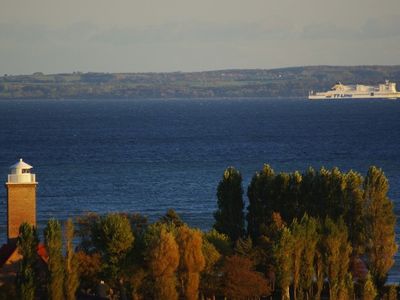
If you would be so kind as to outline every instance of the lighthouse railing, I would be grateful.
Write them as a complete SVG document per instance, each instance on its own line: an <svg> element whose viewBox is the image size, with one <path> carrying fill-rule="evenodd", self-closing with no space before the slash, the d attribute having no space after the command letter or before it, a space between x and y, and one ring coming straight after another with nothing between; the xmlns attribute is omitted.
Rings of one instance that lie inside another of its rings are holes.
<svg viewBox="0 0 400 300"><path fill-rule="evenodd" d="M8 182L6 183L36 183L36 179L35 174L25 173L21 174L9 174L8 177Z"/></svg>

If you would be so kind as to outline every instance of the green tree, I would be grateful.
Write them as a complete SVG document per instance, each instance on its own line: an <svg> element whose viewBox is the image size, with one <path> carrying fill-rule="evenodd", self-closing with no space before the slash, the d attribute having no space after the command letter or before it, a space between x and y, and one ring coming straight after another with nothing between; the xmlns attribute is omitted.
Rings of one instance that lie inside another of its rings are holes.
<svg viewBox="0 0 400 300"><path fill-rule="evenodd" d="M45 244L48 255L48 298L52 300L59 300L64 299L63 287L64 283L64 265L62 251L62 232L60 223L56 220L52 219L48 221L48 222L46 227L44 231L44 236Z"/></svg>
<svg viewBox="0 0 400 300"><path fill-rule="evenodd" d="M35 298L36 284L36 278L35 269L38 257L37 256L38 239L37 232L35 227L27 223L22 223L19 228L19 235L17 241L17 248L19 253L22 257L19 267L19 271L17 275L17 292L19 299L24 300L32 300Z"/></svg>
<svg viewBox="0 0 400 300"><path fill-rule="evenodd" d="M229 167L224 172L223 178L219 183L217 190L218 208L214 215L215 221L214 227L216 230L229 236L232 241L235 241L244 235L244 204L243 197L242 178L241 174L234 167Z"/></svg>
<svg viewBox="0 0 400 300"><path fill-rule="evenodd" d="M247 229L248 234L255 243L258 243L261 232L263 226L267 227L271 220L269 219L272 215L272 213L278 211L273 206L273 187L275 176L274 170L267 164L265 164L262 170L254 175L248 188L247 194L249 201L248 212L246 217L248 226Z"/></svg>
<svg viewBox="0 0 400 300"><path fill-rule="evenodd" d="M379 291L381 291L386 281L388 272L394 263L394 255L398 249L395 240L395 230L396 218L393 209L393 204L387 196L389 186L388 181L382 170L373 166L369 168L367 175L364 182L364 195L366 215L366 222L365 227L367 235L367 261L370 272L374 282Z"/></svg>
<svg viewBox="0 0 400 300"><path fill-rule="evenodd" d="M176 288L176 277L175 272L178 267L180 258L178 246L172 233L168 231L166 225L158 225L156 224L149 227L148 231L148 235L146 239L148 248L146 257L153 280L154 294L155 299L175 300L178 299L178 294Z"/></svg>
<svg viewBox="0 0 400 300"><path fill-rule="evenodd" d="M113 213L102 217L99 220L92 229L92 237L93 243L100 252L102 256L105 267L105 271L112 280L114 284L117 282L121 274L122 263L123 263L129 251L133 246L134 238L130 223L127 217L117 213Z"/></svg>
<svg viewBox="0 0 400 300"><path fill-rule="evenodd" d="M65 242L66 246L65 265L65 275L64 288L65 296L66 300L76 300L76 291L79 285L78 263L73 247L74 229L74 225L72 219L68 219L65 225Z"/></svg>
<svg viewBox="0 0 400 300"><path fill-rule="evenodd" d="M275 262L275 268L277 275L277 282L279 287L281 291L281 300L290 300L289 289L293 272L293 251L294 243L293 236L289 228L284 227L281 232L280 238L274 246L273 251Z"/></svg>
<svg viewBox="0 0 400 300"><path fill-rule="evenodd" d="M177 229L176 239L179 247L180 257L180 264L179 269L183 292L185 299L192 300L198 300L198 290L200 279L200 272L205 268L205 259L202 250L202 235L200 231L192 229L186 226L182 226Z"/></svg>

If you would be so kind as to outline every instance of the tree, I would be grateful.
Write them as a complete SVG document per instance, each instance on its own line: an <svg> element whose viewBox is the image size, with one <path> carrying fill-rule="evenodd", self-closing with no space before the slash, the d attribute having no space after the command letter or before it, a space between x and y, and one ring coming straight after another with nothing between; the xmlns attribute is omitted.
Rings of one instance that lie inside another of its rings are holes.
<svg viewBox="0 0 400 300"><path fill-rule="evenodd" d="M300 265L300 276L299 281L301 289L305 294L307 299L310 299L312 296L312 287L316 272L315 273L314 265L318 242L319 242L320 238L318 231L318 222L313 218L305 214L300 222L300 226L302 227L303 245L302 244L303 252L302 257Z"/></svg>
<svg viewBox="0 0 400 300"><path fill-rule="evenodd" d="M397 288L399 288L395 285L392 284L388 286L385 294L383 298L385 300L397 300Z"/></svg>
<svg viewBox="0 0 400 300"><path fill-rule="evenodd" d="M258 172L254 175L248 188L247 194L249 199L248 213L246 217L248 226L247 229L248 234L256 244L261 234L260 231L263 225L265 226L270 220L269 218L275 210L273 209L272 202L273 195L272 194L272 190L275 174L272 168L266 164L264 166L262 171Z"/></svg>
<svg viewBox="0 0 400 300"><path fill-rule="evenodd" d="M271 293L268 287L268 281L259 273L253 270L253 262L248 258L235 255L234 256L226 257L222 271L223 271L223 294L230 299L240 299L259 298L263 296L267 296Z"/></svg>
<svg viewBox="0 0 400 300"><path fill-rule="evenodd" d="M232 247L231 242L228 236L224 234L220 233L214 229L213 229L208 232L205 233L203 237L205 239L213 245L215 246L219 253L226 256L231 254L232 252Z"/></svg>
<svg viewBox="0 0 400 300"><path fill-rule="evenodd" d="M243 197L242 178L241 174L234 167L229 167L224 172L223 178L219 183L217 190L218 208L214 215L215 221L214 227L216 230L229 236L229 237L233 242L244 235L244 204Z"/></svg>
<svg viewBox="0 0 400 300"><path fill-rule="evenodd" d="M281 291L281 300L290 300L289 287L291 282L291 278L293 273L293 249L294 243L292 234L289 228L284 227L281 232L279 239L273 248L273 252L275 261L275 267L277 274L277 282L279 287Z"/></svg>
<svg viewBox="0 0 400 300"><path fill-rule="evenodd" d="M303 257L303 252L305 244L304 237L305 239L304 233L304 229L302 225L298 223L297 219L294 219L291 225L292 238L293 244L293 254L292 252L293 258L293 296L294 300L298 299L297 298L297 293L299 290L300 272L301 264Z"/></svg>
<svg viewBox="0 0 400 300"><path fill-rule="evenodd" d="M205 268L205 259L202 250L202 234L197 230L191 229L186 226L182 226L177 229L176 239L179 247L180 257L180 267L179 265L180 274L183 290L183 294L185 295L185 299L192 300L198 300L198 290L200 279L200 272Z"/></svg>
<svg viewBox="0 0 400 300"><path fill-rule="evenodd" d="M59 300L64 299L63 291L64 277L64 265L62 251L62 237L61 224L56 220L52 219L48 221L48 222L46 227L44 231L44 236L46 249L48 254L48 298L52 300Z"/></svg>
<svg viewBox="0 0 400 300"><path fill-rule="evenodd" d="M95 228L100 219L99 215L95 213L89 213L82 216L76 218L76 222L77 226L75 234L79 238L79 242L78 249L85 251L87 254L96 250L93 241L92 234L93 228Z"/></svg>
<svg viewBox="0 0 400 300"><path fill-rule="evenodd" d="M174 300L178 299L178 294L176 288L176 277L175 272L178 268L180 256L179 255L179 249L173 234L167 230L165 225L156 224L149 227L147 241L147 260L152 277L154 281L154 298L157 299Z"/></svg>
<svg viewBox="0 0 400 300"><path fill-rule="evenodd" d="M375 300L378 294L378 293L373 282L373 280L370 274L368 274L366 280L364 284L363 291L363 300Z"/></svg>
<svg viewBox="0 0 400 300"><path fill-rule="evenodd" d="M364 220L365 218L363 190L362 187L363 179L361 175L353 171L349 171L345 176L344 202L343 204L344 208L343 218L348 228L349 236L353 249L353 253L356 255L362 255L365 251L365 231Z"/></svg>
<svg viewBox="0 0 400 300"><path fill-rule="evenodd" d="M130 223L127 217L119 214L113 213L114 214L109 214L100 218L99 222L95 223L92 229L92 237L93 243L100 252L105 266L105 272L115 283L118 281L122 266L122 263L129 251L133 246L134 238Z"/></svg>
<svg viewBox="0 0 400 300"><path fill-rule="evenodd" d="M320 300L323 289L325 277L325 269L323 253L323 248L320 241L317 246L315 254L315 271L316 287L315 298L316 300Z"/></svg>
<svg viewBox="0 0 400 300"><path fill-rule="evenodd" d="M37 255L38 239L37 232L35 227L27 223L22 223L19 228L19 235L17 241L17 248L19 253L22 257L19 267L19 271L17 275L17 294L21 300L32 300L35 298L36 284L36 280L35 269L37 261Z"/></svg>
<svg viewBox="0 0 400 300"><path fill-rule="evenodd" d="M101 257L99 253L95 253L89 254L83 251L78 251L75 255L77 262L78 266L78 270L82 288L92 288L97 285L100 281L100 273L102 269Z"/></svg>
<svg viewBox="0 0 400 300"><path fill-rule="evenodd" d="M73 247L74 229L74 225L72 219L68 219L65 225L65 237L66 247L65 268L65 272L64 291L66 300L76 300L76 291L79 285L78 263Z"/></svg>
<svg viewBox="0 0 400 300"><path fill-rule="evenodd" d="M167 213L163 216L162 216L160 220L161 222L162 223L175 225L173 226L178 227L185 225L185 224L180 217L176 212L176 211L172 209L168 209Z"/></svg>
<svg viewBox="0 0 400 300"><path fill-rule="evenodd" d="M253 245L252 241L250 237L246 237L248 238L240 238L235 242L234 253L240 256L251 258L253 254Z"/></svg>
<svg viewBox="0 0 400 300"><path fill-rule="evenodd" d="M203 237L202 249L203 255L205 259L205 266L202 272L200 284L202 293L209 298L214 298L215 294L217 294L220 288L220 279L219 262L221 258L221 254L217 250L215 246Z"/></svg>
<svg viewBox="0 0 400 300"><path fill-rule="evenodd" d="M338 299L338 295L341 283L345 282L346 276L348 272L350 260L350 256L352 249L348 240L347 226L344 223L343 219L339 219L337 223L328 217L326 217L324 225L324 231L322 239L326 271L329 284L329 291L330 299L333 300Z"/></svg>
<svg viewBox="0 0 400 300"><path fill-rule="evenodd" d="M389 186L388 181L382 170L373 166L369 168L366 178L364 181L364 196L366 215L366 222L365 226L367 235L367 263L374 282L379 291L381 292L387 277L388 272L394 263L394 255L398 249L395 240L395 228L396 218L393 209L393 204L387 196Z"/></svg>

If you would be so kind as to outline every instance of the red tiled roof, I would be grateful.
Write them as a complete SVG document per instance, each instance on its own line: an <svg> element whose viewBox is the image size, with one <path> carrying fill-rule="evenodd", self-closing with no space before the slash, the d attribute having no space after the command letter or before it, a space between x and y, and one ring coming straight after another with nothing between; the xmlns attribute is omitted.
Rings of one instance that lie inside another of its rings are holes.
<svg viewBox="0 0 400 300"><path fill-rule="evenodd" d="M38 246L37 251L37 253L42 260L46 263L48 262L48 254L44 244L40 243Z"/></svg>

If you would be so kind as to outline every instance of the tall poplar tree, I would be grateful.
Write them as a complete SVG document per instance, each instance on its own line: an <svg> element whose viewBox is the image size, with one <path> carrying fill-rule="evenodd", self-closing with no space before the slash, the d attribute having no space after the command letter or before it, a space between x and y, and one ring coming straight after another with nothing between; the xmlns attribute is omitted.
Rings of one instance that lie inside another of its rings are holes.
<svg viewBox="0 0 400 300"><path fill-rule="evenodd" d="M393 209L393 204L387 196L389 186L388 181L382 170L373 166L369 168L366 178L364 181L364 193L366 216L366 223L365 225L367 237L367 248L366 252L369 269L374 282L380 293L386 281L388 272L394 263L394 255L398 249L395 240L395 228L396 218Z"/></svg>
<svg viewBox="0 0 400 300"><path fill-rule="evenodd" d="M300 224L302 227L303 235L302 233L304 243L303 248L303 253L300 268L300 285L301 289L305 294L307 299L311 299L313 295L312 294L312 290L313 280L317 277L314 265L318 243L320 239L320 236L318 232L318 222L313 218L305 214L301 220Z"/></svg>
<svg viewBox="0 0 400 300"><path fill-rule="evenodd" d="M165 225L152 225L148 230L147 243L148 250L147 251L147 259L149 267L154 283L154 299L173 300L178 300L178 294L176 288L176 276L175 272L178 267L180 258L178 246L172 233L168 232Z"/></svg>
<svg viewBox="0 0 400 300"><path fill-rule="evenodd" d="M304 229L302 225L298 223L297 219L294 219L292 223L290 228L292 233L293 249L292 256L293 254L293 296L294 300L297 300L297 294L299 290L300 272L301 264L303 257L303 252L305 244L304 237Z"/></svg>
<svg viewBox="0 0 400 300"><path fill-rule="evenodd" d="M345 180L346 186L344 190L344 201L343 205L344 209L344 215L343 213L344 220L348 228L349 236L353 249L353 253L356 255L362 255L365 251L365 235L364 216L365 218L363 190L362 186L363 184L363 179L361 175L353 171L349 171L349 172L345 174Z"/></svg>
<svg viewBox="0 0 400 300"><path fill-rule="evenodd" d="M24 300L32 300L35 298L36 284L36 278L35 269L37 261L37 255L38 239L37 232L35 227L27 223L23 223L19 228L19 235L17 241L17 247L19 254L21 254L22 258L20 262L19 269L17 276L17 291L19 299Z"/></svg>
<svg viewBox="0 0 400 300"><path fill-rule="evenodd" d="M350 256L352 249L348 240L347 228L342 219L339 219L337 224L328 217L327 217L324 224L323 243L323 247L325 262L326 272L329 284L329 291L330 299L333 300L338 299L338 296L341 284L346 280L346 276L348 272L350 260Z"/></svg>
<svg viewBox="0 0 400 300"><path fill-rule="evenodd" d="M277 283L281 291L281 300L289 300L290 298L289 289L293 272L293 247L294 245L293 240L293 236L289 228L284 227L281 232L278 242L274 245L273 250L273 254L275 262L275 267L277 275Z"/></svg>
<svg viewBox="0 0 400 300"><path fill-rule="evenodd" d="M371 275L368 273L366 280L363 287L362 298L364 300L375 300L378 294L378 293L374 284Z"/></svg>
<svg viewBox="0 0 400 300"><path fill-rule="evenodd" d="M48 298L51 300L60 300L64 299L63 287L64 281L64 264L62 252L62 237L61 224L56 220L52 219L48 221L48 222L46 227L44 231L44 236L46 249L48 254Z"/></svg>
<svg viewBox="0 0 400 300"><path fill-rule="evenodd" d="M214 215L215 221L214 227L216 230L229 236L229 237L233 242L244 235L244 213L243 211L244 207L242 181L242 177L239 171L232 167L228 167L224 172L222 180L220 181L217 190L218 208Z"/></svg>
<svg viewBox="0 0 400 300"><path fill-rule="evenodd" d="M202 235L200 231L192 229L186 226L182 226L177 229L176 239L179 247L180 257L180 264L179 268L183 292L185 299L192 300L198 300L198 289L200 281L200 272L205 268L205 259L202 250Z"/></svg>
<svg viewBox="0 0 400 300"><path fill-rule="evenodd" d="M68 219L65 225L65 240L66 244L65 267L65 275L64 288L65 296L66 300L76 300L76 291L79 285L78 262L73 247L74 229L74 225L72 219Z"/></svg>
<svg viewBox="0 0 400 300"><path fill-rule="evenodd" d="M262 170L254 175L248 188L247 194L249 199L248 213L246 217L247 221L247 232L253 241L253 242L257 243L262 233L262 227L266 227L270 223L271 219L272 213L276 211L273 206L273 190L275 175L274 170L267 164L265 164Z"/></svg>

